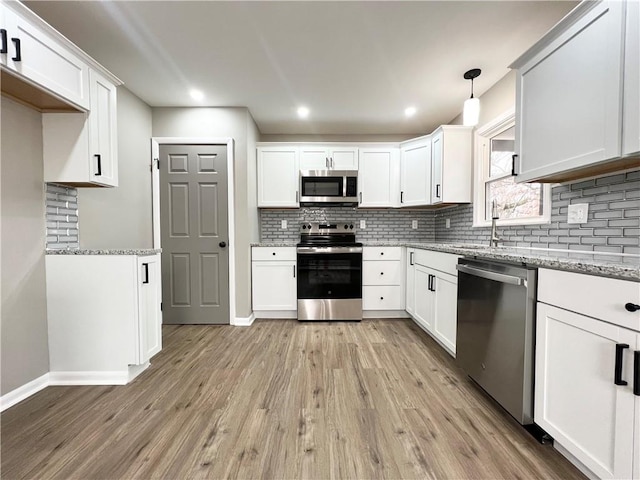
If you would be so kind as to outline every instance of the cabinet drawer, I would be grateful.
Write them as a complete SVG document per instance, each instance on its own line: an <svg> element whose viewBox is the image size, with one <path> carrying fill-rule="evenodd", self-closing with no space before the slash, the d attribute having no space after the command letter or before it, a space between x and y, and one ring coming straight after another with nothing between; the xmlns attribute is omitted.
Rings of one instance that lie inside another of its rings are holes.
<svg viewBox="0 0 640 480"><path fill-rule="evenodd" d="M363 261L363 285L401 285L402 273L401 263L398 261Z"/></svg>
<svg viewBox="0 0 640 480"><path fill-rule="evenodd" d="M414 263L433 269L438 270L453 275L457 277L456 265L460 256L452 254L440 252L416 249L414 256Z"/></svg>
<svg viewBox="0 0 640 480"><path fill-rule="evenodd" d="M620 326L640 332L640 311L630 312L625 309L625 304L630 303L640 305L640 283L636 282L547 269L539 269L538 278L538 301L596 318Z"/></svg>
<svg viewBox="0 0 640 480"><path fill-rule="evenodd" d="M281 261L285 260L294 261L296 260L296 247L252 247L252 260L267 261Z"/></svg>
<svg viewBox="0 0 640 480"><path fill-rule="evenodd" d="M404 310L404 300L401 286L363 286L363 310Z"/></svg>
<svg viewBox="0 0 640 480"><path fill-rule="evenodd" d="M363 247L363 260L401 260L401 247Z"/></svg>

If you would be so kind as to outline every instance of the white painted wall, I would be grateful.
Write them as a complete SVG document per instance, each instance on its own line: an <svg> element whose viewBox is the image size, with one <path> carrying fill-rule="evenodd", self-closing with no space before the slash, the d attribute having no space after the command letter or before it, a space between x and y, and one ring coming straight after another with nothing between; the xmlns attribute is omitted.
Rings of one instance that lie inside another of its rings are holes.
<svg viewBox="0 0 640 480"><path fill-rule="evenodd" d="M151 108L124 87L117 88L119 185L117 188L78 188L80 241L81 248L151 248L153 243L151 177L150 171L152 116Z"/></svg>
<svg viewBox="0 0 640 480"><path fill-rule="evenodd" d="M153 137L231 137L235 140L234 166L235 196L234 200L235 224L236 311L237 317L248 317L251 313L251 282L250 245L251 241L257 241L258 225L256 202L255 142L258 136L257 128L247 108L241 107L213 108L153 107Z"/></svg>
<svg viewBox="0 0 640 480"><path fill-rule="evenodd" d="M0 280L1 296L0 332L1 342L0 396L5 394L47 373L49 369L44 250L45 246L45 220L42 141L42 114L2 96L0 100L1 120L0 176L1 180L0 207L1 240L0 244L1 270Z"/></svg>

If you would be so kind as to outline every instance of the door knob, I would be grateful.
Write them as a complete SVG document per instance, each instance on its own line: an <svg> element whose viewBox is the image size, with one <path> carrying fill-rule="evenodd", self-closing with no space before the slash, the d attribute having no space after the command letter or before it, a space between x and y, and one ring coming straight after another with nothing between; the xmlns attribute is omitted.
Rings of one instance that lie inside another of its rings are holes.
<svg viewBox="0 0 640 480"><path fill-rule="evenodd" d="M223 241L219 243L219 245L221 248L225 248L227 246L226 242Z"/></svg>
<svg viewBox="0 0 640 480"><path fill-rule="evenodd" d="M640 310L640 305L631 303L626 303L625 305L625 309L630 312L634 312Z"/></svg>

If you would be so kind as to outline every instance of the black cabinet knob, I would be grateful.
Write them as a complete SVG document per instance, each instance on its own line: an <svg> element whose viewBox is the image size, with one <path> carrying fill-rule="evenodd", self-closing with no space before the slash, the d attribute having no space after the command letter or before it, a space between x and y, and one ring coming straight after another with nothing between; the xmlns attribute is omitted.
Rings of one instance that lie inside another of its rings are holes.
<svg viewBox="0 0 640 480"><path fill-rule="evenodd" d="M381 272L381 275L384 275L384 272Z"/></svg>
<svg viewBox="0 0 640 480"><path fill-rule="evenodd" d="M275 256L276 254L276 252L272 252L272 255Z"/></svg>
<svg viewBox="0 0 640 480"><path fill-rule="evenodd" d="M384 300L384 297L380 297L380 300Z"/></svg>
<svg viewBox="0 0 640 480"><path fill-rule="evenodd" d="M225 248L227 246L226 242L223 241L219 243L219 245L221 248Z"/></svg>
<svg viewBox="0 0 640 480"><path fill-rule="evenodd" d="M640 305L631 303L630 302L625 304L625 309L630 312L634 312L640 310Z"/></svg>

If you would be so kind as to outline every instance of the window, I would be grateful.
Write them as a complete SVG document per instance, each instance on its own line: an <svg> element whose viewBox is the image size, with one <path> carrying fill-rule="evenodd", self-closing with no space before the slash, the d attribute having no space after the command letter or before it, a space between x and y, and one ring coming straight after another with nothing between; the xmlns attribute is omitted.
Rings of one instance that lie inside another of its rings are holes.
<svg viewBox="0 0 640 480"><path fill-rule="evenodd" d="M515 151L515 115L512 110L476 131L475 158L475 188L474 211L474 226L485 226L491 224L494 201L498 218L497 225L514 225L544 223L550 223L550 185L536 183L516 183L512 174L512 157Z"/></svg>

